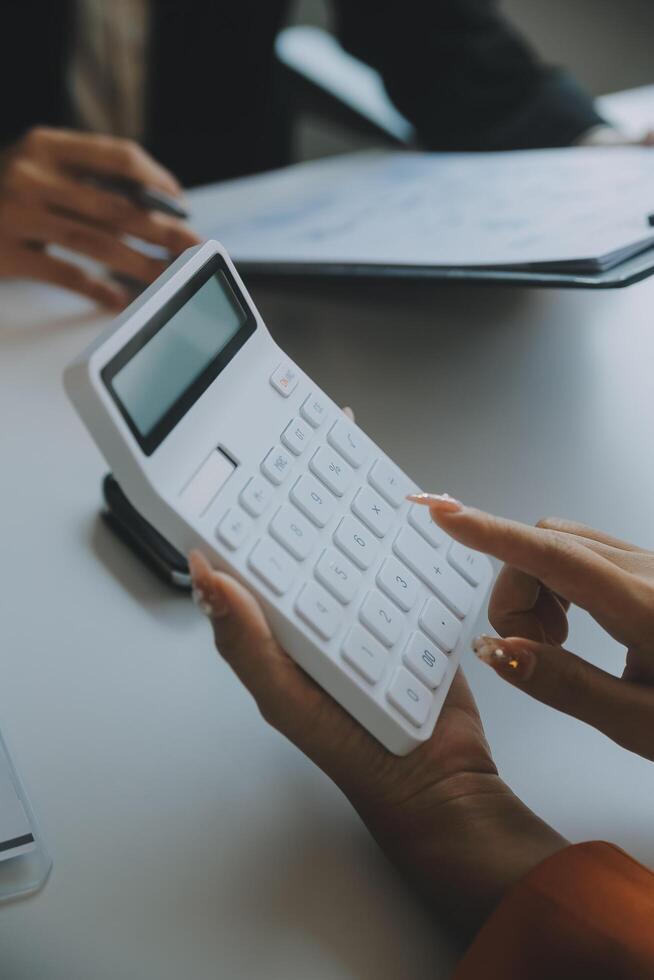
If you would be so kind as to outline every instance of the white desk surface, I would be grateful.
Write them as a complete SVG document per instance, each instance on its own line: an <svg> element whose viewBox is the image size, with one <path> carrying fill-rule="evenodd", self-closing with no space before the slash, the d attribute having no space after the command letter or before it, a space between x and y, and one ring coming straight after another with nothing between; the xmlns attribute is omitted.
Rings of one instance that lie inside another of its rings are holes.
<svg viewBox="0 0 654 980"><path fill-rule="evenodd" d="M42 894L0 909L0 975L6 980L390 980L449 976L454 951L380 855L337 790L262 722L248 696L213 652L208 628L186 598L167 592L98 520L103 463L65 399L60 382L62 367L96 334L102 318L85 302L42 286L8 282L0 286L0 402L2 521L0 719L44 827L56 863ZM360 423L425 486L527 521L551 513L577 518L654 547L652 365L654 361L654 279L622 291L592 292L421 286L254 291L276 339L338 400L355 405ZM465 662L501 772L526 802L573 840L606 838L654 865L654 841L651 832L654 768L583 726L521 696L469 656ZM620 670L622 654L584 617L575 615L570 646L606 668Z"/></svg>

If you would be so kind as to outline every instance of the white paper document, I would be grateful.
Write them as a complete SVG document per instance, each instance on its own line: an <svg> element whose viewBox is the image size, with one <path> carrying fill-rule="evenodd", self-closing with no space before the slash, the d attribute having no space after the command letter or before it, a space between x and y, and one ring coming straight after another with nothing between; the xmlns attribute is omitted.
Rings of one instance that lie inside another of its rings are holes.
<svg viewBox="0 0 654 980"><path fill-rule="evenodd" d="M0 740L0 862L24 854L36 847L30 823L13 781L12 775L8 760Z"/></svg>
<svg viewBox="0 0 654 980"><path fill-rule="evenodd" d="M193 200L195 224L202 233L222 240L236 261L274 265L322 266L327 265L546 268L604 270L654 244L654 230L647 221L654 208L654 150L640 147L605 148L576 148L490 153L422 153L403 151L371 151L302 164L269 173L227 182L207 194L197 191Z"/></svg>

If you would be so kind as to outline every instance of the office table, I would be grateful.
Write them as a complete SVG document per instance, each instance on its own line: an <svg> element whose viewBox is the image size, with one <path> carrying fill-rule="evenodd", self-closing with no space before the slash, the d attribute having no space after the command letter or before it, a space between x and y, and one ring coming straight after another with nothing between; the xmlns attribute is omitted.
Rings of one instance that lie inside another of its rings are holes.
<svg viewBox="0 0 654 980"><path fill-rule="evenodd" d="M213 650L209 629L186 597L167 590L113 537L98 517L104 463L63 396L61 370L107 319L84 301L41 285L0 284L0 401L2 522L0 726L9 737L54 857L53 875L40 895L0 908L0 975L6 980L390 980L448 976L457 953L381 855L339 792L260 718L251 700ZM361 423L426 489L448 492L493 511L529 521L553 513L585 521L654 548L654 394L654 280L612 293L395 285L252 288L255 299L279 343L339 401L353 405ZM523 799L572 840L604 838L618 843L645 863L654 864L654 768L577 722L527 699L470 656L464 662L502 775ZM587 617L573 611L569 647L618 673L623 654Z"/></svg>

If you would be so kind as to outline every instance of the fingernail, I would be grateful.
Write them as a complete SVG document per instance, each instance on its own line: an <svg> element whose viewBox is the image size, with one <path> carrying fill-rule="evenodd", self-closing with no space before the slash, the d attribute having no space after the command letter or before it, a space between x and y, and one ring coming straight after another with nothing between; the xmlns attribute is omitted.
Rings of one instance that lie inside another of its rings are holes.
<svg viewBox="0 0 654 980"><path fill-rule="evenodd" d="M191 551L188 557L188 562L192 580L192 599L199 610L210 619L222 618L228 612L228 606L221 588L212 574L212 570L206 558L199 551Z"/></svg>
<svg viewBox="0 0 654 980"><path fill-rule="evenodd" d="M204 587L194 584L192 590L192 597L193 601L199 610L206 616L211 619L218 619L223 617L227 614L228 608L223 596L218 593L218 589L213 583L210 591L207 591Z"/></svg>
<svg viewBox="0 0 654 980"><path fill-rule="evenodd" d="M408 494L407 499L415 503L433 507L444 513L449 512L457 512L463 509L462 502L446 493L439 494L431 493Z"/></svg>
<svg viewBox="0 0 654 980"><path fill-rule="evenodd" d="M486 635L480 635L472 641L472 649L479 659L501 673L518 680L527 680L533 673L536 666L536 656L530 649L515 647L513 642Z"/></svg>

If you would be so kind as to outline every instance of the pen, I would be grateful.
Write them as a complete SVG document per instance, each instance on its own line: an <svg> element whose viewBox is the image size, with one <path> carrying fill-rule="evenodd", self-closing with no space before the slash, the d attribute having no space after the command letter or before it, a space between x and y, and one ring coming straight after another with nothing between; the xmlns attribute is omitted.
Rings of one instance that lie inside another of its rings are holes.
<svg viewBox="0 0 654 980"><path fill-rule="evenodd" d="M158 189L145 186L136 181L125 178L94 175L88 175L87 181L101 188L112 192L121 194L143 209L157 211L181 219L188 219L189 213L174 197Z"/></svg>

